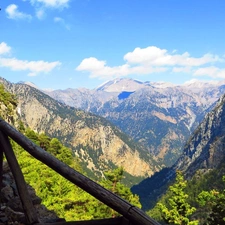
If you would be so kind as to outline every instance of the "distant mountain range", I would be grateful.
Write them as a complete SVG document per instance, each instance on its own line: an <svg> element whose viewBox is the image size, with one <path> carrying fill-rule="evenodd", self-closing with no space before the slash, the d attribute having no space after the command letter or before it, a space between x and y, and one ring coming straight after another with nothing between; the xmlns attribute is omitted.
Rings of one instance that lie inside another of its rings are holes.
<svg viewBox="0 0 225 225"><path fill-rule="evenodd" d="M77 108L102 116L111 122L136 141L144 145L148 152L154 155L158 161L162 162L166 166L171 166L178 158L181 155L183 147L190 135L203 118L206 113L212 109L215 103L225 91L225 87L224 82L201 82L193 80L182 85L175 85L170 83L160 82L142 82L130 79L117 79L107 82L93 90L85 89L69 89L63 90L45 91L45 93L62 103Z"/></svg>

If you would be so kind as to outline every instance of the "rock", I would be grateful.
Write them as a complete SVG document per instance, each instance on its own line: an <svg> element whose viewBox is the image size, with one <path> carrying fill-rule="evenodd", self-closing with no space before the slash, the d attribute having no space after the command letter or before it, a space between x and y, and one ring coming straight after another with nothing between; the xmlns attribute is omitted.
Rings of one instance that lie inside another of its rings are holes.
<svg viewBox="0 0 225 225"><path fill-rule="evenodd" d="M8 220L8 222L17 222L15 221L19 222L26 223L26 221L25 214L21 212L17 212L13 210L9 207L6 207L5 212L5 214Z"/></svg>
<svg viewBox="0 0 225 225"><path fill-rule="evenodd" d="M3 224L26 224L26 219L23 208L20 198L18 194L17 188L11 172L6 162L4 162L3 175L3 179L0 199L1 203L0 214L0 225ZM48 210L44 205L40 205L42 200L37 195L36 197L35 190L29 185L27 185L28 192L38 216L38 217L41 222L52 221L57 221L57 222L62 219L59 219L55 212Z"/></svg>
<svg viewBox="0 0 225 225"><path fill-rule="evenodd" d="M21 201L19 197L15 197L9 201L6 205L8 207L17 212L23 212L23 207Z"/></svg>
<svg viewBox="0 0 225 225"><path fill-rule="evenodd" d="M14 197L14 193L12 187L7 185L8 186L3 187L1 191L1 197L3 198L0 200L6 202L10 200Z"/></svg>

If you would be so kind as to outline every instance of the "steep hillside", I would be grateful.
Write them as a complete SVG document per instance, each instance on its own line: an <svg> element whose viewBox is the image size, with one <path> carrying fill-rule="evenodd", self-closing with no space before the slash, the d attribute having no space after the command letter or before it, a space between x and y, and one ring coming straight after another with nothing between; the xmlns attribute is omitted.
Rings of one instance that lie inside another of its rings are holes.
<svg viewBox="0 0 225 225"><path fill-rule="evenodd" d="M165 169L154 175L150 178L143 180L140 184L133 187L132 190L135 193L139 195L144 209L148 209L153 206L154 201L165 191L167 187L173 179L175 175L175 171L179 170L183 172L186 178L190 179L198 171L202 172L200 173L205 173L210 170L218 167L224 159L225 153L225 128L224 124L225 118L225 94L217 103L214 109L209 113L205 117L203 121L197 128L193 134L187 142L184 148L183 154L171 168Z"/></svg>
<svg viewBox="0 0 225 225"><path fill-rule="evenodd" d="M22 121L32 129L39 132L43 132L51 136L59 138L64 144L72 148L74 152L85 165L85 168L97 175L102 175L102 171L114 168L117 166L123 166L125 171L133 176L140 177L145 177L151 175L156 171L159 170L159 166L147 151L141 146L136 144L119 130L103 118L67 106L54 100L38 90L30 86L23 84L12 84L3 79L0 80L6 87L10 91L16 95L18 99L18 104L17 111Z"/></svg>
<svg viewBox="0 0 225 225"><path fill-rule="evenodd" d="M185 172L185 177L189 178L193 176L197 170L201 169L205 170L216 168L220 163L223 159L225 151L225 128L224 124L225 118L225 96L223 96L218 102L212 112L208 113L203 122L200 124L184 147L184 153L179 159L175 165L174 168Z"/></svg>
<svg viewBox="0 0 225 225"><path fill-rule="evenodd" d="M46 93L56 99L71 106L85 110L102 116L110 121L135 140L144 145L147 150L167 166L172 166L182 153L183 146L192 132L203 118L208 110L218 99L225 92L225 86L221 83L206 83L194 81L181 85L175 85L168 83L158 82L142 82L130 79L115 79L104 84L94 90L80 89L57 90Z"/></svg>
<svg viewBox="0 0 225 225"><path fill-rule="evenodd" d="M4 160L1 170L1 190L0 197L1 195L0 203L1 201L0 216L0 224L27 224L27 219L21 201L18 191L17 186L12 173L8 164L6 160ZM5 90L4 86L0 83L0 117L5 120L12 125L18 128L20 124L19 117L16 111L17 101L15 96ZM41 198L37 196L35 190L31 186L27 184L27 188L29 196L39 217L40 221L44 223L61 221L58 217L55 212L49 210L44 206ZM15 143L12 143L14 152L18 157L16 148L15 150ZM30 162L30 157L25 158ZM19 154L18 160L22 154ZM35 167L35 171L37 171L37 167ZM24 156L22 160L25 160ZM25 153L24 149L22 152ZM36 179L37 182L37 176Z"/></svg>
<svg viewBox="0 0 225 225"><path fill-rule="evenodd" d="M15 96L5 91L4 85L0 83L0 116L9 123L13 125L17 125L18 123L18 114L16 113L17 101Z"/></svg>

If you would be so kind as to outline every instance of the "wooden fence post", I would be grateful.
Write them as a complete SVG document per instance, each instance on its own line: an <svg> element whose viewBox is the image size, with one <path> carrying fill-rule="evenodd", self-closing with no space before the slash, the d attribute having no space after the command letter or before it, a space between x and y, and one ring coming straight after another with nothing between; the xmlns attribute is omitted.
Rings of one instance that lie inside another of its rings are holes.
<svg viewBox="0 0 225 225"><path fill-rule="evenodd" d="M0 192L2 188L2 182L3 176L2 178L3 174L3 149L1 148L1 144L0 147Z"/></svg>
<svg viewBox="0 0 225 225"><path fill-rule="evenodd" d="M8 138L5 134L0 131L0 142L4 152L10 168L15 180L18 191L24 210L25 214L28 224L32 224L37 223L39 222L37 216L36 211L30 198L28 190L23 175L16 158Z"/></svg>

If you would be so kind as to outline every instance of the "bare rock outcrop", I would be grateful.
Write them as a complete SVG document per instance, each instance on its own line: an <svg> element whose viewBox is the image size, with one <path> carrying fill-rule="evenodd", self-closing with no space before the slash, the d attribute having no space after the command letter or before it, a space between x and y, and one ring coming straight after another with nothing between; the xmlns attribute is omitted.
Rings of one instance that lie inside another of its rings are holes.
<svg viewBox="0 0 225 225"><path fill-rule="evenodd" d="M8 162L4 162L3 167L3 176L0 195L0 224L25 224L27 223L23 208L17 189L13 176L7 163ZM36 197L35 191L31 186L27 185L29 196L30 197L35 208L40 222L47 223L55 222L63 220L58 217L54 212L49 210L43 205L41 203L42 200L37 196Z"/></svg>

